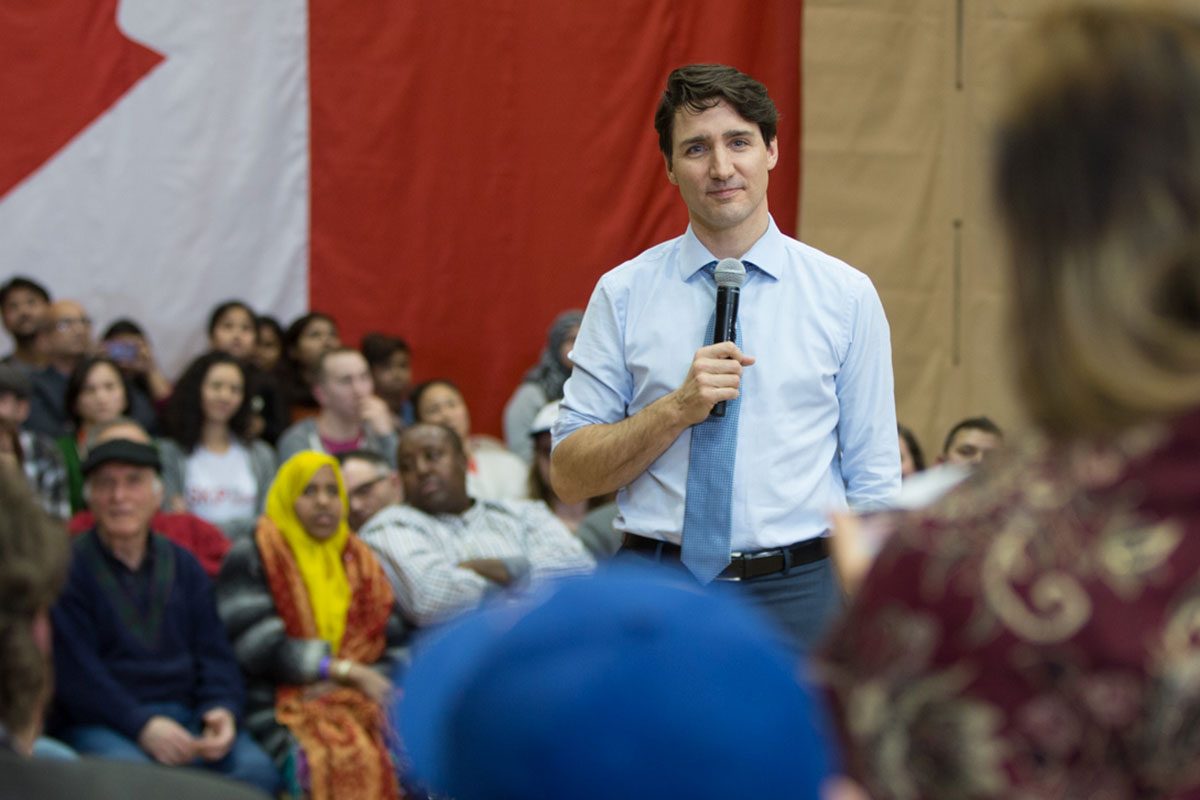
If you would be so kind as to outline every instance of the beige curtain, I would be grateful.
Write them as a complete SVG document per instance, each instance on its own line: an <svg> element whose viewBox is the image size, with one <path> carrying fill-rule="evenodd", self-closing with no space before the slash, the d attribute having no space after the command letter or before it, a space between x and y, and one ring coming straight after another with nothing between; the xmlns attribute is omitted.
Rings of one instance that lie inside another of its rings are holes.
<svg viewBox="0 0 1200 800"><path fill-rule="evenodd" d="M929 460L937 458L945 432L960 418L985 414L1008 430L1024 425L1013 394L1005 344L1005 259L988 193L989 133L1003 94L1013 42L1039 13L1062 3L1056 0L805 0L803 39L803 146L799 229L801 238L865 271L877 286L891 324L898 418L915 430Z"/></svg>

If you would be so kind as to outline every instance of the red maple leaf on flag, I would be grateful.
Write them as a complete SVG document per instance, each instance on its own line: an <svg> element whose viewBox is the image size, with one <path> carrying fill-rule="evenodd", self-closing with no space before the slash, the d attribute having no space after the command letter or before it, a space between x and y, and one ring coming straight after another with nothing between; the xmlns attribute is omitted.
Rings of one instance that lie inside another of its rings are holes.
<svg viewBox="0 0 1200 800"><path fill-rule="evenodd" d="M34 2L0 2L0 122L0 199L25 179L99 117L165 58L160 54L127 38L116 25L117 0L38 0Z"/></svg>

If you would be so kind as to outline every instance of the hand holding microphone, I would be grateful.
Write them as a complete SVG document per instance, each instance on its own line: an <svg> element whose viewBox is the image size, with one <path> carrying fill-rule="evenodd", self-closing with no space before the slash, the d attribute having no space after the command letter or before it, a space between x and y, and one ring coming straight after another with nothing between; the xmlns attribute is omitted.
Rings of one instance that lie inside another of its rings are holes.
<svg viewBox="0 0 1200 800"><path fill-rule="evenodd" d="M724 342L734 342L736 338L736 326L741 287L746 280L746 271L741 261L733 258L726 258L719 261L714 272L714 277L717 287L714 330L712 345ZM727 403L723 400L715 404L710 414L719 417L724 417Z"/></svg>
<svg viewBox="0 0 1200 800"><path fill-rule="evenodd" d="M697 350L685 381L674 395L685 424L691 425L701 422L711 414L723 417L725 401L737 398L743 368L754 364L755 358L744 354L734 343L740 288L745 279L745 269L739 260L730 258L718 263L714 276L718 282L715 323L712 343Z"/></svg>

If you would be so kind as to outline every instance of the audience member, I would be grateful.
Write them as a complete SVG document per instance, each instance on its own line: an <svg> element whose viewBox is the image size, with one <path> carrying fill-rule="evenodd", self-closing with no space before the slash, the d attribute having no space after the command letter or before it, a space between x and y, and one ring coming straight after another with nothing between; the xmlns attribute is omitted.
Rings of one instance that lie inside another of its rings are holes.
<svg viewBox="0 0 1200 800"><path fill-rule="evenodd" d="M33 373L34 382L30 414L25 427L56 438L66 433L70 417L65 400L68 378L81 361L91 355L94 345L92 338L92 321L80 304L71 300L58 300L49 306L42 322L46 364L44 368Z"/></svg>
<svg viewBox="0 0 1200 800"><path fill-rule="evenodd" d="M240 360L244 363L252 360L255 354L258 337L255 312L244 302L237 300L229 300L216 305L209 314L208 335L210 349L226 353Z"/></svg>
<svg viewBox="0 0 1200 800"><path fill-rule="evenodd" d="M253 539L240 540L230 553L218 583L219 608L249 681L246 723L272 755L292 793L319 800L337 797L398 798L397 770L387 747L385 706L393 691L388 676L407 659L405 626L396 611L391 588L371 550L351 534L346 522L347 498L335 458L314 452L301 452L284 463L271 489L266 510Z"/></svg>
<svg viewBox="0 0 1200 800"><path fill-rule="evenodd" d="M412 424L416 420L409 396L412 388L411 352L406 342L401 338L378 333L367 333L360 342L360 349L370 367L377 394L386 402L392 413L394 425L397 430Z"/></svg>
<svg viewBox="0 0 1200 800"><path fill-rule="evenodd" d="M319 406L313 391L320 360L324 354L342 346L335 321L328 315L314 311L301 316L290 324L283 338L283 361L279 373L282 378L281 384L289 414L289 419L293 423L318 413Z"/></svg>
<svg viewBox="0 0 1200 800"><path fill-rule="evenodd" d="M190 774L152 767L94 761L42 761L38 759L41 723L52 696L50 609L59 594L68 569L70 551L61 526L51 522L32 501L19 472L0 465L0 559L0 720L0 798L25 798L113 800L164 796L182 800L219 797L234 800L262 797L259 793L197 773Z"/></svg>
<svg viewBox="0 0 1200 800"><path fill-rule="evenodd" d="M129 393L130 415L152 434L159 433L158 416L158 407L168 399L172 391L171 383L159 369L148 340L141 326L129 319L123 318L115 321L106 328L101 337L101 350L118 365L125 380L126 388Z"/></svg>
<svg viewBox="0 0 1200 800"><path fill-rule="evenodd" d="M480 602L488 593L524 587L527 583L566 573L588 571L594 567L594 559L541 501L489 501L470 498L466 486L467 459L461 438L448 426L418 423L402 432L398 451L399 469L407 505L388 507L377 513L359 534L379 556L393 584L397 599L408 620L418 626L430 626Z"/></svg>
<svg viewBox="0 0 1200 800"><path fill-rule="evenodd" d="M90 356L79 362L69 377L65 394L65 403L70 419L69 433L57 439L67 472L69 493L72 511L78 511L84 507L82 462L87 456L88 433L91 427L129 414L130 406L127 384L117 364L107 356Z"/></svg>
<svg viewBox="0 0 1200 800"><path fill-rule="evenodd" d="M263 315L256 317L256 326L258 337L253 356L254 363L264 372L273 376L277 374L277 369L282 361L284 332L279 322L274 317Z"/></svg>
<svg viewBox="0 0 1200 800"><path fill-rule="evenodd" d="M215 578L231 545L229 539L215 526L190 513L182 512L166 512L159 510L154 514L150 524L151 529L190 552L209 576ZM108 441L123 439L153 446L154 441L136 421L126 417L119 417L110 422L91 427L86 444L89 451ZM85 508L74 515L68 525L69 532L76 535L83 533L94 527L96 520L91 511Z"/></svg>
<svg viewBox="0 0 1200 800"><path fill-rule="evenodd" d="M554 492L550 479L551 431L558 414L560 401L553 401L542 408L532 422L529 436L534 443L534 460L529 469L529 494L532 499L543 501L560 521L578 537L594 558L601 559L613 555L620 548L621 536L612 525L618 513L614 494L567 503Z"/></svg>
<svg viewBox="0 0 1200 800"><path fill-rule="evenodd" d="M905 426L898 425L899 446L901 459L901 479L906 479L912 475L925 470L926 466L923 451L913 431Z"/></svg>
<svg viewBox="0 0 1200 800"><path fill-rule="evenodd" d="M165 421L170 438L158 442L163 465L166 508L176 511L188 511L216 525L232 540L251 536L277 468L275 452L264 441L250 438L251 411L249 398L245 395L246 375L242 361L225 352L213 351L194 360L184 371L166 410Z"/></svg>
<svg viewBox="0 0 1200 800"><path fill-rule="evenodd" d="M953 426L945 438L939 463L955 464L966 467L972 467L981 463L1003 444L1003 432L992 420L984 416L963 419Z"/></svg>
<svg viewBox="0 0 1200 800"><path fill-rule="evenodd" d="M580 310L570 310L558 315L548 331L546 346L540 356L538 363L529 370L505 407L503 417L505 442L510 450L528 463L532 463L534 454L528 431L537 414L547 403L562 399L563 386L570 374L572 366L569 358L583 315Z"/></svg>
<svg viewBox="0 0 1200 800"><path fill-rule="evenodd" d="M349 502L349 513L348 520L351 531L356 533L377 513L384 508L403 503L403 492L398 473L383 456L368 450L355 450L338 456Z"/></svg>
<svg viewBox="0 0 1200 800"><path fill-rule="evenodd" d="M274 792L279 777L263 751L237 726L244 696L240 672L216 609L209 580L191 553L152 532L149 525L162 496L158 454L152 445L113 439L94 448L83 465L96 526L76 540L66 589L53 610L56 687L63 737L77 751L117 760L203 767Z"/></svg>
<svg viewBox="0 0 1200 800"><path fill-rule="evenodd" d="M456 385L445 379L436 379L421 384L413 391L413 404L417 421L449 426L465 444L468 461L468 490L472 497L488 500L516 500L528 498L528 465L490 437L470 435L470 417L464 397Z"/></svg>
<svg viewBox="0 0 1200 800"><path fill-rule="evenodd" d="M273 444L287 424L286 411L274 376L268 371L259 368L255 360L258 332L255 314L249 306L239 300L230 300L217 305L210 314L208 328L210 349L227 353L242 362L245 380L245 391L249 399L250 426L249 431L250 438L260 438Z"/></svg>
<svg viewBox="0 0 1200 800"><path fill-rule="evenodd" d="M527 602L494 606L467 616L431 636L414 660L398 710L399 722L414 763L414 774L435 792L461 800L663 800L675 797L702 800L817 798L834 760L822 708L799 680L792 656L782 648L768 622L733 595L704 592L666 578L663 572L614 568L592 578L563 581Z"/></svg>
<svg viewBox="0 0 1200 800"><path fill-rule="evenodd" d="M1038 435L1008 446L928 509L903 515L826 646L820 671L836 704L848 770L873 798L1200 797L1200 655L1196 634L1200 541L1200 240L1200 17L1137 4L1056 9L1036 24L1027 47L1012 56L1016 90L998 114L993 179L1009 257L1010 331L1019 397Z"/></svg>
<svg viewBox="0 0 1200 800"><path fill-rule="evenodd" d="M62 453L54 440L42 433L21 428L29 415L32 381L26 371L10 363L0 365L0 421L16 429L18 448L24 473L46 512L60 521L68 519L71 512L67 473Z"/></svg>
<svg viewBox="0 0 1200 800"><path fill-rule="evenodd" d="M28 277L14 276L0 287L0 315L5 329L14 340L14 351L3 358L0 363L13 365L31 372L41 369L44 365L45 357L38 347L44 319L50 304L49 294L44 287Z"/></svg>
<svg viewBox="0 0 1200 800"><path fill-rule="evenodd" d="M383 455L393 465L395 461L396 433L392 425L391 413L384 402L374 394L373 383L366 360L357 350L340 347L322 354L318 360L313 391L321 409L317 415L294 424L281 435L278 446L280 459L286 460L298 452L310 450L336 455L354 450L367 449Z"/></svg>

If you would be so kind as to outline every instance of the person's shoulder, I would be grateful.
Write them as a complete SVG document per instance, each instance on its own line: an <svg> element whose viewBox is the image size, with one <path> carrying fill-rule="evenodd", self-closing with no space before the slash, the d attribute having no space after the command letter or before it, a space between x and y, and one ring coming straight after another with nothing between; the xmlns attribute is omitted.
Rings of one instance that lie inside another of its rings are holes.
<svg viewBox="0 0 1200 800"><path fill-rule="evenodd" d="M288 445L293 443L297 440L304 440L315 428L316 422L315 417L309 417L298 421L285 428L279 438L279 449L282 450Z"/></svg>
<svg viewBox="0 0 1200 800"><path fill-rule="evenodd" d="M359 538L369 543L376 538L385 538L396 529L422 529L431 525L434 521L433 517L408 504L396 504L386 507L377 512L365 523L358 533Z"/></svg>
<svg viewBox="0 0 1200 800"><path fill-rule="evenodd" d="M683 236L681 235L652 246L630 259L609 270L600 277L599 286L620 287L636 280L643 272L661 269L670 259L672 255L678 248Z"/></svg>
<svg viewBox="0 0 1200 800"><path fill-rule="evenodd" d="M869 277L866 273L843 260L802 241L781 233L780 237L784 247L793 263L821 277L838 282L848 288L861 289L873 286Z"/></svg>

